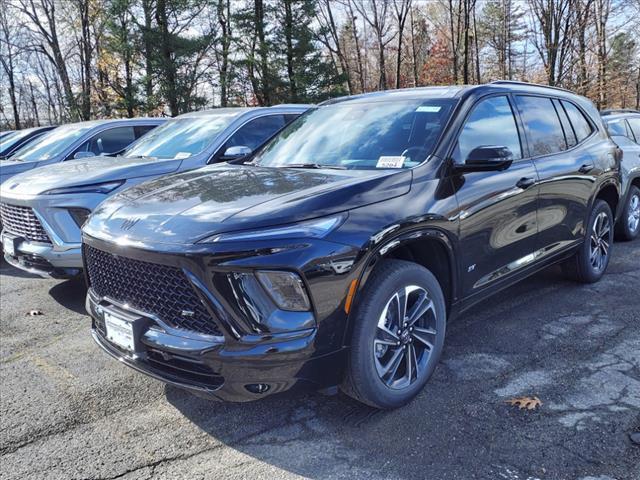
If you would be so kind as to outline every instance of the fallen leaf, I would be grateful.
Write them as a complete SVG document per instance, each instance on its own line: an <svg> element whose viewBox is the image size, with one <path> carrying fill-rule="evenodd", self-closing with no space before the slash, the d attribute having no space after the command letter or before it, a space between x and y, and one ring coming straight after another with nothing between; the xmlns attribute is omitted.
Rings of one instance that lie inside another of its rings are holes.
<svg viewBox="0 0 640 480"><path fill-rule="evenodd" d="M522 409L534 410L539 407L544 403L536 396L532 397L526 396L521 397L516 397L508 400L505 402L511 405L517 406Z"/></svg>
<svg viewBox="0 0 640 480"><path fill-rule="evenodd" d="M27 314L27 316L36 316L43 315L43 313L41 310L35 309L34 310L30 310Z"/></svg>

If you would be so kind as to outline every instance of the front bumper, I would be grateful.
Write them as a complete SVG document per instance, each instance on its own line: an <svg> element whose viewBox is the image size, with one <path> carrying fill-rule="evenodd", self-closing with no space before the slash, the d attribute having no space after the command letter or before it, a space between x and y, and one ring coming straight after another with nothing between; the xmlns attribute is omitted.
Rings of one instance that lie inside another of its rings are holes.
<svg viewBox="0 0 640 480"><path fill-rule="evenodd" d="M158 321L124 305L118 304L107 299L100 299L90 289L85 306L92 317L92 335L96 343L109 355L137 371L164 382L216 400L236 402L250 401L295 388L323 388L336 383L327 373L337 370L332 365L344 364L346 351L342 350L321 357L313 356L316 328L272 336L260 342L235 342L231 346L221 337L206 338L167 328ZM105 313L117 316L133 323L134 351L122 348L109 339L105 324Z"/></svg>
<svg viewBox="0 0 640 480"><path fill-rule="evenodd" d="M2 243L9 241L13 244L13 253L4 249L4 259L11 265L22 270L45 277L58 278L71 278L79 274L82 268L82 259L81 244L67 244L62 247L57 245L35 242L2 232Z"/></svg>

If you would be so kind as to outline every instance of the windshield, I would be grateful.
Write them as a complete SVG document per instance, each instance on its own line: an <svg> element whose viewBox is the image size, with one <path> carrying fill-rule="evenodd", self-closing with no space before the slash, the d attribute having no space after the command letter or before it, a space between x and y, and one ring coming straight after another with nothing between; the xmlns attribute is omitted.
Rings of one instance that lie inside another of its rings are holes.
<svg viewBox="0 0 640 480"><path fill-rule="evenodd" d="M362 103L345 102L321 107L299 118L286 128L256 156L253 163L263 166L280 167L325 167L356 169L410 168L422 162L431 154L455 104L454 99L420 99Z"/></svg>
<svg viewBox="0 0 640 480"><path fill-rule="evenodd" d="M58 127L45 134L33 142L26 145L16 151L11 158L12 160L31 161L46 160L62 153L78 139L88 131L95 127L95 123L78 123Z"/></svg>
<svg viewBox="0 0 640 480"><path fill-rule="evenodd" d="M123 153L123 156L132 157L152 157L160 159L173 159L186 158L198 154L207 148L215 139L217 135L229 125L237 113L220 114L197 117L176 118L155 129L148 133Z"/></svg>

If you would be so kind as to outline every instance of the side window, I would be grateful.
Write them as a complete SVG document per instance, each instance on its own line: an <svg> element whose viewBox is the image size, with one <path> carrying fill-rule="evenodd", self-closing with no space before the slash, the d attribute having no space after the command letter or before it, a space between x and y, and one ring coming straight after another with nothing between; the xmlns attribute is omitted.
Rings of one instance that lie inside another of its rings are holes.
<svg viewBox="0 0 640 480"><path fill-rule="evenodd" d="M556 153L566 149L567 147L561 123L550 98L529 96L517 96L516 101L524 122L527 128L530 152L531 156L535 156L546 155Z"/></svg>
<svg viewBox="0 0 640 480"><path fill-rule="evenodd" d="M214 157L214 161L219 159L229 147L238 146L245 146L254 151L261 146L277 132L286 125L285 119L285 115L270 115L257 118L250 121L235 132L229 138L219 150Z"/></svg>
<svg viewBox="0 0 640 480"><path fill-rule="evenodd" d="M577 137L578 143L582 142L585 139L590 136L593 130L590 124L581 111L576 106L569 102L563 100L562 103L572 124Z"/></svg>
<svg viewBox="0 0 640 480"><path fill-rule="evenodd" d="M134 129L134 134L136 139L140 138L148 132L156 128L156 125L144 125L142 126L135 126Z"/></svg>
<svg viewBox="0 0 640 480"><path fill-rule="evenodd" d="M455 163L463 163L474 148L492 145L509 147L515 160L522 158L521 143L515 118L507 96L496 96L481 101L474 108L467 120L459 136L453 156Z"/></svg>
<svg viewBox="0 0 640 480"><path fill-rule="evenodd" d="M574 146L578 144L577 139L575 133L564 108L563 108L558 100L553 100L553 103L560 120L565 137L566 143L568 148L572 148Z"/></svg>
<svg viewBox="0 0 640 480"><path fill-rule="evenodd" d="M631 117L633 118L628 118L628 122L635 137L635 139L636 143L640 143L640 117Z"/></svg>
<svg viewBox="0 0 640 480"><path fill-rule="evenodd" d="M627 131L626 122L622 119L619 119L606 122L606 126L608 131L611 136L629 136Z"/></svg>
<svg viewBox="0 0 640 480"><path fill-rule="evenodd" d="M115 153L121 151L136 139L133 127L118 127L105 130L95 135L90 139L84 143L77 149L75 153L80 152L86 152L95 155L106 155Z"/></svg>

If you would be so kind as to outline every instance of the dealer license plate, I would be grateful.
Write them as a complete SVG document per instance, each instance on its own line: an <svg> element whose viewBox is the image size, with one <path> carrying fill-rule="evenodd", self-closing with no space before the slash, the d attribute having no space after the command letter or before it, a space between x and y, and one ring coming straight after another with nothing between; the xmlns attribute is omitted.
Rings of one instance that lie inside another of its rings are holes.
<svg viewBox="0 0 640 480"><path fill-rule="evenodd" d="M104 312L104 316L107 338L109 341L122 348L130 351L134 351L134 339L132 323L108 312Z"/></svg>

